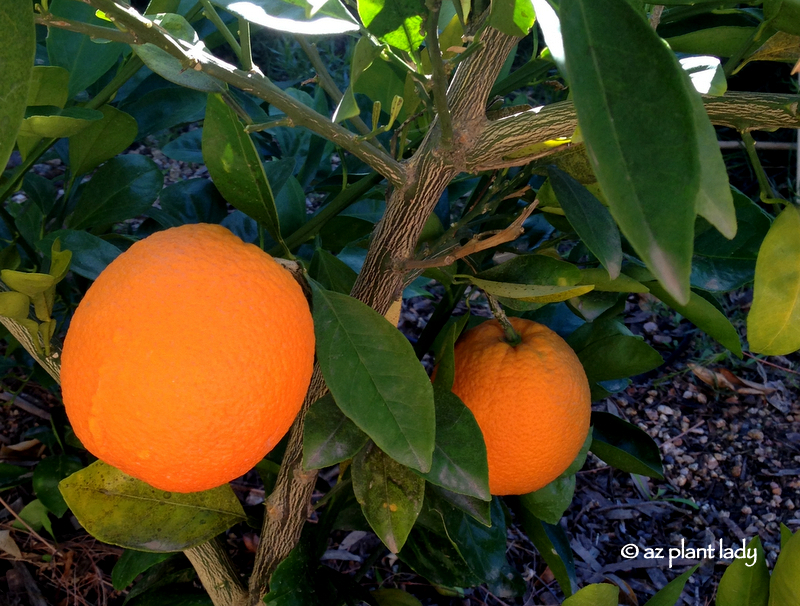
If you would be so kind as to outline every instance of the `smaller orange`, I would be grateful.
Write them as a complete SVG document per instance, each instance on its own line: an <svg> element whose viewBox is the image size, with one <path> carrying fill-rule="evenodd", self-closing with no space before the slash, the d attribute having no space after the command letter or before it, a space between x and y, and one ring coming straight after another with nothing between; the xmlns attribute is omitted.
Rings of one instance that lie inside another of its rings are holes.
<svg viewBox="0 0 800 606"><path fill-rule="evenodd" d="M510 317L511 323L523 340L514 347L506 341L503 329L497 320L487 321L466 332L455 346L455 367L453 391L473 413L483 433L487 451L490 492L495 495L525 494L540 489L554 480L568 468L580 451L588 435L591 412L590 386L582 366L576 354L562 338L545 326L529 320Z"/></svg>

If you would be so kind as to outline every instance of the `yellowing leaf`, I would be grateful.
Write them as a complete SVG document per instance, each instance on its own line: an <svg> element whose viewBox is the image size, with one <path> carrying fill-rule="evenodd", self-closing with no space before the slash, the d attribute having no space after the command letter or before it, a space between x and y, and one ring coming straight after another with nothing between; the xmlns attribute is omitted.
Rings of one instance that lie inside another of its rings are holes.
<svg viewBox="0 0 800 606"><path fill-rule="evenodd" d="M593 290L595 285L564 286L532 285L490 281L474 277L469 277L470 282L492 295L536 303L547 303L564 301L574 297L582 295Z"/></svg>

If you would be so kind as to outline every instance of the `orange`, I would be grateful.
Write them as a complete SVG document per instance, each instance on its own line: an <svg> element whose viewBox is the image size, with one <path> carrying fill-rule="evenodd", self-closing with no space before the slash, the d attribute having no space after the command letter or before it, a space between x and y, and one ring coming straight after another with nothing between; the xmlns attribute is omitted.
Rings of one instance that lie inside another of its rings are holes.
<svg viewBox="0 0 800 606"><path fill-rule="evenodd" d="M590 387L583 368L576 354L562 338L545 326L529 320L509 318L523 341L514 347L506 341L500 323L495 320L485 322L466 332L455 346L455 368L453 390L473 413L483 433L487 451L490 493L497 495L525 494L540 489L555 479L567 469L581 450L589 432L591 409Z"/></svg>
<svg viewBox="0 0 800 606"><path fill-rule="evenodd" d="M198 224L163 230L134 244L107 267L89 289L75 313L67 334L62 355L62 392L67 414L78 438L90 452L103 461L161 490L190 493L217 487L247 472L283 438L301 407L311 377L315 343L312 316L301 288L286 269L257 247L244 242L221 225Z"/></svg>

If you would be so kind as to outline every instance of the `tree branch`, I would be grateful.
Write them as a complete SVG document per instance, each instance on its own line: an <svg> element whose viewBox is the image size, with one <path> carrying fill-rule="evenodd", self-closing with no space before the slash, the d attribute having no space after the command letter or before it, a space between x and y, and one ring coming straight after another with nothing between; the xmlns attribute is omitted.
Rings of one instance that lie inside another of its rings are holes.
<svg viewBox="0 0 800 606"><path fill-rule="evenodd" d="M247 602L247 593L241 583L224 546L216 538L207 542L184 551L184 553L190 561L197 572L203 586L211 598L214 606L245 606Z"/></svg>
<svg viewBox="0 0 800 606"><path fill-rule="evenodd" d="M306 127L353 154L384 176L395 186L402 186L406 177L403 166L386 153L369 144L359 141L355 134L331 121L284 92L264 76L242 70L215 57L203 49L174 38L162 28L141 15L134 9L115 0L81 0L102 11L117 24L127 30L138 44L151 43L164 50L181 61L184 68L200 71L252 94L269 103L290 117L296 125Z"/></svg>
<svg viewBox="0 0 800 606"><path fill-rule="evenodd" d="M433 0L433 6L428 6L429 12L427 21L426 44L432 69L433 99L442 132L441 137L441 146L446 149L451 148L453 136L453 126L447 99L447 78L438 41L438 27L440 0Z"/></svg>
<svg viewBox="0 0 800 606"><path fill-rule="evenodd" d="M134 43L134 38L127 33L114 28L93 25L54 16L51 13L35 14L35 22L40 25L59 28L84 34L95 40L101 39L130 44Z"/></svg>

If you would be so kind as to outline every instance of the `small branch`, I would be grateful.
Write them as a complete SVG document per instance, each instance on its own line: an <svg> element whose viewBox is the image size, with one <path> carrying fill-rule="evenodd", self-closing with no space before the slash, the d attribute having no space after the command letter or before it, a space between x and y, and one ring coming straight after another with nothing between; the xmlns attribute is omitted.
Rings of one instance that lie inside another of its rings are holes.
<svg viewBox="0 0 800 606"><path fill-rule="evenodd" d="M49 27L54 27L84 34L95 40L99 39L130 44L134 43L134 37L127 33L114 28L93 25L54 16L51 13L35 14L35 23Z"/></svg>
<svg viewBox="0 0 800 606"><path fill-rule="evenodd" d="M250 26L249 22L239 17L238 23L239 27L239 38L241 49L240 59L242 63L242 66L245 71L253 71L254 67L252 56L251 37Z"/></svg>
<svg viewBox="0 0 800 606"><path fill-rule="evenodd" d="M651 27L655 30L657 29L660 23L662 15L664 11L665 7L664 5L656 5L652 7L652 8L649 20Z"/></svg>
<svg viewBox="0 0 800 606"><path fill-rule="evenodd" d="M755 142L750 132L742 132L741 134L747 154L757 178L760 189L760 196L763 203L773 203L778 199L774 192L755 148Z"/></svg>
<svg viewBox="0 0 800 606"><path fill-rule="evenodd" d="M221 543L216 538L207 542L183 551L196 570L204 587L210 596L214 606L244 606L247 602L248 595L243 586L240 582L229 555Z"/></svg>
<svg viewBox="0 0 800 606"><path fill-rule="evenodd" d="M420 260L409 260L402 264L402 269L420 269L449 266L457 260L478 252L489 249L514 240L521 236L524 232L523 223L531 214L538 204L538 199L527 207L522 212L511 225L499 232L485 232L477 235L465 245L458 247L452 252L443 257L437 257Z"/></svg>
<svg viewBox="0 0 800 606"><path fill-rule="evenodd" d="M506 342L513 347L519 345L522 341L522 339L518 332L516 331L506 315L499 301L492 295L484 291L484 293L489 303L492 313L501 325L504 332Z"/></svg>
<svg viewBox="0 0 800 606"><path fill-rule="evenodd" d="M438 41L438 25L440 1L435 0L428 6L429 10L427 25L426 42L433 73L432 78L434 103L441 127L442 132L441 145L444 150L452 148L453 134L453 126L447 98L447 78Z"/></svg>
<svg viewBox="0 0 800 606"><path fill-rule="evenodd" d="M214 25L232 49L243 65L242 56L242 49L238 41L219 15L214 7L209 0L200 0L203 7L203 13Z"/></svg>
<svg viewBox="0 0 800 606"><path fill-rule="evenodd" d="M0 497L0 504L21 524L26 528L29 533L43 544L44 544L51 554L55 554L59 552L51 543L43 538L24 520L13 510L7 502Z"/></svg>

